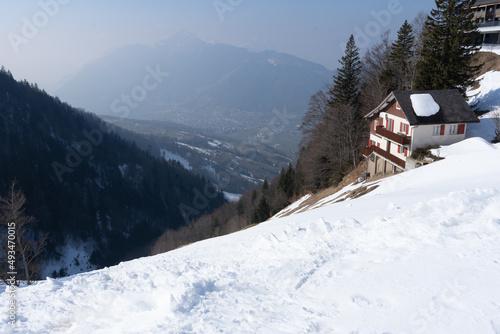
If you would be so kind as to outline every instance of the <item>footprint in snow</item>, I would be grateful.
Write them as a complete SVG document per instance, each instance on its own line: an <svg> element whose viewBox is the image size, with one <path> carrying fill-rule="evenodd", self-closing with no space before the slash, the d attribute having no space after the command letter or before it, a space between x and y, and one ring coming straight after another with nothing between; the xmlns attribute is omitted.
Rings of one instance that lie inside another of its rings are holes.
<svg viewBox="0 0 500 334"><path fill-rule="evenodd" d="M371 303L366 297L358 295L354 295L356 296L352 296L352 302L360 306L366 306L371 305Z"/></svg>

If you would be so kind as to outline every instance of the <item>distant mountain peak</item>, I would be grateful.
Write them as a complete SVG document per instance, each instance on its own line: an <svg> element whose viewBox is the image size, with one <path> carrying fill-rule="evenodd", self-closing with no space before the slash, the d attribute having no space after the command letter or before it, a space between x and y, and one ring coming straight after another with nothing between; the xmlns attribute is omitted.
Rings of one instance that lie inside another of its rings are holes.
<svg viewBox="0 0 500 334"><path fill-rule="evenodd" d="M201 40L193 33L186 30L182 30L172 35L167 39L163 41L157 42L154 46L158 48L165 47L169 47L175 49L186 49L193 46L207 44Z"/></svg>

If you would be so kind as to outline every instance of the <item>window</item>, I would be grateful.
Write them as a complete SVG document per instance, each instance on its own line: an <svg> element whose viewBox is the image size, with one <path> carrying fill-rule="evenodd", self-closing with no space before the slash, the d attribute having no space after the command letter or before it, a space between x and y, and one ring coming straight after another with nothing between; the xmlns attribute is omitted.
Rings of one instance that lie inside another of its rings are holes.
<svg viewBox="0 0 500 334"><path fill-rule="evenodd" d="M400 130L401 134L402 133L408 134L409 132L409 125L405 123L401 123Z"/></svg>
<svg viewBox="0 0 500 334"><path fill-rule="evenodd" d="M449 134L452 135L456 135L457 133L457 125L453 124L451 125L450 126Z"/></svg>
<svg viewBox="0 0 500 334"><path fill-rule="evenodd" d="M440 135L440 129L441 129L440 125L435 125L433 128L433 136L437 136Z"/></svg>
<svg viewBox="0 0 500 334"><path fill-rule="evenodd" d="M387 130L388 130L392 132L394 131L394 121L390 118L388 118L387 121Z"/></svg>

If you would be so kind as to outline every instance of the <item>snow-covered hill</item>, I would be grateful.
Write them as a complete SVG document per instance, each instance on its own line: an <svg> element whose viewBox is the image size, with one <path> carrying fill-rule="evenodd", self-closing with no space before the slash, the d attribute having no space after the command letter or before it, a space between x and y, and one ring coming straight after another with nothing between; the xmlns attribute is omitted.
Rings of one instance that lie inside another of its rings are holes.
<svg viewBox="0 0 500 334"><path fill-rule="evenodd" d="M480 86L476 89L468 91L469 101L471 105L477 105L479 110L488 110L489 112L481 116L481 124L472 125L467 132L468 137L481 137L489 141L495 137L495 124L492 119L494 117L500 117L500 71L490 71L478 77L479 84Z"/></svg>
<svg viewBox="0 0 500 334"><path fill-rule="evenodd" d="M8 294L0 294L0 332L7 333L392 333L500 333L500 149L479 138L472 138L439 151L446 159L424 167L363 186L378 186L375 190L357 199L349 199L283 218L274 219L255 227L238 233L197 243L165 254L124 263L114 267L57 280L49 279L36 285L18 289L18 321L15 328L8 324Z"/></svg>

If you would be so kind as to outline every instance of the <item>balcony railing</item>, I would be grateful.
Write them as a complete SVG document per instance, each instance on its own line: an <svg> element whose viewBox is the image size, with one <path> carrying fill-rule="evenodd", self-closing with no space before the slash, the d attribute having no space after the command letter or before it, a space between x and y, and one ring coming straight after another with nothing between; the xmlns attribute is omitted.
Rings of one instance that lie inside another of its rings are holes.
<svg viewBox="0 0 500 334"><path fill-rule="evenodd" d="M387 160L399 166L404 169L405 169L406 163L405 161L399 158L380 148L376 146L372 146L363 150L363 154L366 158L367 157L373 153L375 153Z"/></svg>
<svg viewBox="0 0 500 334"><path fill-rule="evenodd" d="M387 130L381 126L376 127L376 134L377 134L401 145L410 145L411 143L411 137L403 135L400 135Z"/></svg>
<svg viewBox="0 0 500 334"><path fill-rule="evenodd" d="M488 22L484 22L480 24L479 23L479 28L493 27L500 26L500 21L490 21Z"/></svg>

